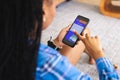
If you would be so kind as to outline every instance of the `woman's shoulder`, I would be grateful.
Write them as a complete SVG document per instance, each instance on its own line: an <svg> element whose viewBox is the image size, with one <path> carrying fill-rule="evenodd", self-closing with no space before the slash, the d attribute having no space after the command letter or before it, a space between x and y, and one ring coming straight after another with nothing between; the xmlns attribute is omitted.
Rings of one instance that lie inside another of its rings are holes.
<svg viewBox="0 0 120 80"><path fill-rule="evenodd" d="M40 44L38 51L38 58L42 58L41 57L46 59L49 58L62 56L59 52L52 48L44 44Z"/></svg>
<svg viewBox="0 0 120 80"><path fill-rule="evenodd" d="M45 64L49 61L54 59L54 61L58 58L63 56L57 51L46 45L42 44L41 43L38 51L37 61L37 65L38 63L40 67L41 64L41 66Z"/></svg>

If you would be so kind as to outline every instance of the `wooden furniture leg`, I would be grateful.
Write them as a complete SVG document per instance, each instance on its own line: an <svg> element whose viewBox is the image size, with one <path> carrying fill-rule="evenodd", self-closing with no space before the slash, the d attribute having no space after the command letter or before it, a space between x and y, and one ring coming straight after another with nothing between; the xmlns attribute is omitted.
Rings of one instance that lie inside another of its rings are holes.
<svg viewBox="0 0 120 80"><path fill-rule="evenodd" d="M100 7L101 14L102 13L105 15L112 16L113 17L120 18L120 6L117 6L112 4L112 0L101 0ZM118 1L119 1L120 0L118 0Z"/></svg>

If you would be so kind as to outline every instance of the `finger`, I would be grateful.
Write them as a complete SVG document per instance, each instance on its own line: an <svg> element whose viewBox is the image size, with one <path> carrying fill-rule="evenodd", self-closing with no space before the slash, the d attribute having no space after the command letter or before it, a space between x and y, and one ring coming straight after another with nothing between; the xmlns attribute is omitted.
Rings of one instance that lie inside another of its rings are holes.
<svg viewBox="0 0 120 80"><path fill-rule="evenodd" d="M87 34L86 28L82 33L82 35L86 36L84 35Z"/></svg>
<svg viewBox="0 0 120 80"><path fill-rule="evenodd" d="M96 39L98 39L98 36L95 36Z"/></svg>
<svg viewBox="0 0 120 80"><path fill-rule="evenodd" d="M96 37L94 38L100 42L99 37L98 36L94 36Z"/></svg>
<svg viewBox="0 0 120 80"><path fill-rule="evenodd" d="M94 37L91 37L92 40Z"/></svg>
<svg viewBox="0 0 120 80"><path fill-rule="evenodd" d="M69 24L67 27L68 30L70 28L72 24Z"/></svg>
<svg viewBox="0 0 120 80"><path fill-rule="evenodd" d="M101 44L101 42L98 36L96 36L96 40Z"/></svg>
<svg viewBox="0 0 120 80"><path fill-rule="evenodd" d="M71 24L69 24L66 28L65 26L65 30L69 30L69 29L71 26Z"/></svg>
<svg viewBox="0 0 120 80"><path fill-rule="evenodd" d="M87 34L90 38L91 35L88 33Z"/></svg>
<svg viewBox="0 0 120 80"><path fill-rule="evenodd" d="M86 27L84 31L83 32L85 35L87 33L90 37L90 30Z"/></svg>
<svg viewBox="0 0 120 80"><path fill-rule="evenodd" d="M69 27L73 24L69 24L68 27Z"/></svg>
<svg viewBox="0 0 120 80"><path fill-rule="evenodd" d="M77 41L76 44L79 44L79 41Z"/></svg>
<svg viewBox="0 0 120 80"><path fill-rule="evenodd" d="M88 40L90 37L90 35L86 34L85 36Z"/></svg>
<svg viewBox="0 0 120 80"><path fill-rule="evenodd" d="M84 39L84 36L82 36L78 33L75 31L73 31L81 41L82 40Z"/></svg>
<svg viewBox="0 0 120 80"><path fill-rule="evenodd" d="M86 33L82 32L82 36L85 36L85 34Z"/></svg>

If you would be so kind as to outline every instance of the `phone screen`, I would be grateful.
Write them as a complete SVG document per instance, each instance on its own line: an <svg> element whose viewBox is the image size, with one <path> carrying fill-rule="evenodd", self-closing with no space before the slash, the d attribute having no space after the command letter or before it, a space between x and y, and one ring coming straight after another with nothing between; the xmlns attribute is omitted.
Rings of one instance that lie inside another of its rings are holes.
<svg viewBox="0 0 120 80"><path fill-rule="evenodd" d="M65 43L72 47L77 43L75 42L79 39L78 38L73 31L75 31L79 33L80 34L81 34L87 25L89 21L89 19L87 18L81 17L83 16L78 16L75 20L71 27L64 38L63 41Z"/></svg>

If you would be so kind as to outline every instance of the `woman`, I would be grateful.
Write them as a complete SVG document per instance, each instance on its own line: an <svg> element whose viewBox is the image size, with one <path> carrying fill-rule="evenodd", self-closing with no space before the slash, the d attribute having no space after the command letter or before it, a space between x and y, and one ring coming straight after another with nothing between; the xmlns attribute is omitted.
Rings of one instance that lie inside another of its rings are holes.
<svg viewBox="0 0 120 80"><path fill-rule="evenodd" d="M118 74L114 68L112 64L109 60L110 59L105 58L103 50L98 37L97 36L93 37L90 37L90 33L89 35L88 33L84 36L79 35L76 31L75 33L79 38L83 42L79 41L78 40L78 44L72 49L62 43L62 40L64 36L69 28L68 26L67 28L63 29L55 40L53 40L53 44L59 47L63 47L62 48L60 51L64 56L63 56L57 51L43 44L40 45L40 48L38 52L38 56L36 72L36 80L92 80L92 78L88 75L77 70L72 64L76 64L76 63L80 57L80 56L82 52L85 48L86 45L87 52L88 50L90 56L93 57L96 62L97 70L98 68L99 78L101 80L119 80L120 78ZM51 23L56 11L56 5L57 1L55 0L44 0L43 3L43 23L42 28L44 29L48 27L50 23ZM78 53L78 50L80 53L78 54L75 53L76 52ZM76 51L74 52L70 52L72 51ZM76 54L77 56L74 55ZM79 47L79 50L78 49Z"/></svg>
<svg viewBox="0 0 120 80"><path fill-rule="evenodd" d="M1 33L0 46L1 51L0 54L0 80L35 80L33 79L40 80L76 80L76 79L80 80L85 79L85 80L89 80L92 78L91 77L77 70L70 62L71 61L67 55L66 56L66 57L62 56L58 51L42 44L39 44L41 30L46 29L51 22L55 14L56 2L56 0L28 0L14 0L10 1L8 0L4 0L0 2L0 18L2 22L0 23L0 27L2 28L0 32ZM103 59L104 55L97 37L92 37L92 38L88 35L85 37L79 35L75 32L78 37L83 41L83 45L85 44L90 56L92 56L96 61L100 77L101 80L103 80L120 79L118 75L110 61L108 59L104 58ZM60 35L64 36L65 33L63 33L64 31L53 41L55 41L57 46L61 46L61 40L57 38L62 38ZM107 72L112 74L107 75L107 73ZM69 30L67 29L66 28L62 30ZM66 53L68 52L64 51L62 52ZM102 74L103 72L106 73L106 74ZM106 63L111 63L109 64L104 64ZM65 46L63 43L63 47ZM37 63L36 61L37 58Z"/></svg>

